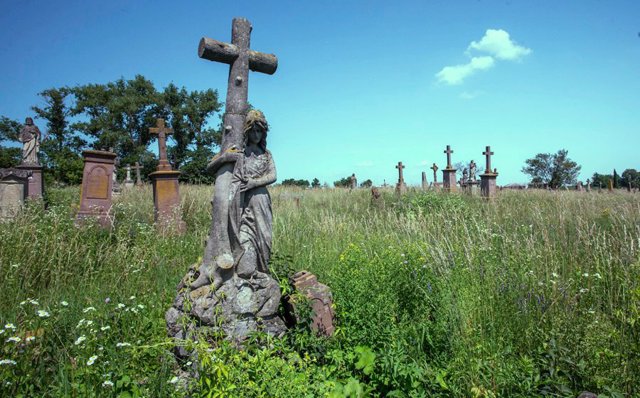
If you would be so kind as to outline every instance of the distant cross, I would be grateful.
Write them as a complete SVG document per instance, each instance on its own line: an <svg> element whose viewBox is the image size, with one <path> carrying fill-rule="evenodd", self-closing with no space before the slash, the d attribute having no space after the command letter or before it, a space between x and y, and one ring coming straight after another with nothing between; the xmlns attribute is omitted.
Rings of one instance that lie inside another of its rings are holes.
<svg viewBox="0 0 640 398"><path fill-rule="evenodd" d="M126 171L126 181L130 181L131 179L131 166L128 164L127 164L125 169Z"/></svg>
<svg viewBox="0 0 640 398"><path fill-rule="evenodd" d="M399 171L399 183L403 183L404 182L403 175L403 169L406 167L402 164L401 160L396 166L396 167Z"/></svg>
<svg viewBox="0 0 640 398"><path fill-rule="evenodd" d="M158 135L159 153L159 161L158 165L157 170L172 170L171 166L168 160L167 155L166 140L167 136L173 133L173 129L169 128L165 126L165 120L159 117L156 121L156 127L149 128L150 134Z"/></svg>
<svg viewBox="0 0 640 398"><path fill-rule="evenodd" d="M486 151L482 153L482 154L486 156L486 168L485 172L486 174L490 174L492 173L491 164L491 155L493 155L495 153L490 151L490 146L486 146Z"/></svg>
<svg viewBox="0 0 640 398"><path fill-rule="evenodd" d="M446 148L447 149L443 152L447 154L447 164L446 168L449 169L453 168L452 167L451 162L451 155L454 151L450 149L450 145L447 145Z"/></svg>
<svg viewBox="0 0 640 398"><path fill-rule="evenodd" d="M439 169L437 165L434 162L433 165L429 168L433 170L434 178L434 183L438 182L437 181L437 170Z"/></svg>
<svg viewBox="0 0 640 398"><path fill-rule="evenodd" d="M135 162L135 166L129 167L132 169L136 170L136 185L142 185L141 179L141 175L140 170L141 169L144 167L140 165L139 162Z"/></svg>

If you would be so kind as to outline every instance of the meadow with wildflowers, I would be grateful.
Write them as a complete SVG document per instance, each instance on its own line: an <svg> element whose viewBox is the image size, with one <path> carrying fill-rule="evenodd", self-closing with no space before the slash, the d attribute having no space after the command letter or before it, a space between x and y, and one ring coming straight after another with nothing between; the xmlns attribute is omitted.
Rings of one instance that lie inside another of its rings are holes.
<svg viewBox="0 0 640 398"><path fill-rule="evenodd" d="M305 268L333 290L337 327L334 337L318 338L302 324L280 340L254 335L240 352L222 340L190 346L198 352L199 363L178 363L172 353L174 343L166 337L164 313L174 299L176 286L190 265L198 262L210 223L211 186L181 186L182 210L189 229L184 236L160 235L153 228L153 201L149 187L125 191L115 199L113 227L109 232L90 224L78 228L72 223L79 196L78 188L48 189L48 210L29 205L15 221L0 223L0 396L47 397L226 397L279 396L376 397L489 397L576 396L585 389L609 398L640 396L640 197L629 193L527 192L503 192L492 202L463 195L413 191L400 198L385 190L379 203L371 204L369 190L298 190L280 187L271 188L274 210L274 244L271 268L285 295L288 291L287 276ZM197 369L196 378L186 379L180 375Z"/></svg>

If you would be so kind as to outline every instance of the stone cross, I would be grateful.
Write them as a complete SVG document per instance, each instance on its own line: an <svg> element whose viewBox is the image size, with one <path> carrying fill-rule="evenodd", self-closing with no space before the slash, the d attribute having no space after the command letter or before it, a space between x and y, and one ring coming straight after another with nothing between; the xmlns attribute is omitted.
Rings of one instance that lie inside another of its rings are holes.
<svg viewBox="0 0 640 398"><path fill-rule="evenodd" d="M141 176L140 170L144 167L140 165L139 162L135 162L135 166L130 167L130 169L134 169L136 172L136 185L142 185Z"/></svg>
<svg viewBox="0 0 640 398"><path fill-rule="evenodd" d="M450 145L447 145L446 148L447 149L443 152L447 154L447 164L446 168L449 169L453 168L452 167L451 162L451 155L454 151L450 149Z"/></svg>
<svg viewBox="0 0 640 398"><path fill-rule="evenodd" d="M126 171L126 181L130 181L131 179L131 166L128 164L127 164L125 169Z"/></svg>
<svg viewBox="0 0 640 398"><path fill-rule="evenodd" d="M166 140L167 136L173 133L173 129L169 128L165 126L165 120L159 117L156 121L156 127L149 128L149 131L151 134L158 135L159 153L159 161L157 169L158 171L167 170L172 170L171 166L168 160L167 155Z"/></svg>
<svg viewBox="0 0 640 398"><path fill-rule="evenodd" d="M403 174L403 169L406 167L402 164L401 160L396 166L396 167L399 171L399 178L398 183L404 183Z"/></svg>
<svg viewBox="0 0 640 398"><path fill-rule="evenodd" d="M198 56L203 59L230 65L229 69L221 147L221 153L235 147L242 151L244 143L244 134L243 127L248 108L248 86L249 70L270 74L275 73L278 63L277 57L272 54L261 53L250 49L250 36L252 28L251 24L246 18L234 18L232 22L232 33L231 44L204 37L200 40L198 48ZM234 163L229 162L221 166L215 174L215 189L212 204L213 208L211 228L203 259L203 266L209 266L214 263L221 268L225 269L234 264L228 261L232 258L229 234L229 208L232 200L231 187Z"/></svg>
<svg viewBox="0 0 640 398"><path fill-rule="evenodd" d="M490 146L486 146L486 149L482 154L486 156L486 168L485 173L488 174L492 173L491 164L491 155L493 155L495 153L490 151Z"/></svg>
<svg viewBox="0 0 640 398"><path fill-rule="evenodd" d="M433 165L429 168L433 170L434 176L434 184L437 183L437 170L439 169L437 165L434 162Z"/></svg>

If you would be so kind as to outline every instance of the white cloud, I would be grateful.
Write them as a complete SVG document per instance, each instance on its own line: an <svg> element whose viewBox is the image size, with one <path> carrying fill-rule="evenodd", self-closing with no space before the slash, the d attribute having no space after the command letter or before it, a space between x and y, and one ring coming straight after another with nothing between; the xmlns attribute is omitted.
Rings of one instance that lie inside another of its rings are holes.
<svg viewBox="0 0 640 398"><path fill-rule="evenodd" d="M499 59L506 60L516 61L529 54L533 51L532 50L517 44L511 40L509 33L501 29L487 29L483 38L478 42L472 41L467 50L476 50L480 52L488 53Z"/></svg>
<svg viewBox="0 0 640 398"><path fill-rule="evenodd" d="M436 74L438 81L453 85L461 84L464 80L466 78L470 76L479 70L485 70L491 68L495 63L494 59L490 56L483 56L479 57L474 57L466 64L444 67L441 71Z"/></svg>
<svg viewBox="0 0 640 398"><path fill-rule="evenodd" d="M469 63L443 67L436 75L437 81L451 85L459 85L468 77L481 70L486 70L492 68L495 64L497 60L519 61L525 56L531 53L531 49L516 44L510 37L509 33L501 29L487 29L484 35L480 41L472 41L467 48L466 54L471 58ZM460 98L467 99L473 99L476 95L462 93ZM484 54L473 56L470 54L471 50Z"/></svg>

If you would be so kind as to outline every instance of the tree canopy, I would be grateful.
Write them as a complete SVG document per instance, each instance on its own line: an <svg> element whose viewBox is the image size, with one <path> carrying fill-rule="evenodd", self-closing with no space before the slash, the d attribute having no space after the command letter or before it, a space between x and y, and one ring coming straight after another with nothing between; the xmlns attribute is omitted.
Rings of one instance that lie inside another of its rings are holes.
<svg viewBox="0 0 640 398"><path fill-rule="evenodd" d="M580 165L573 161L568 156L568 150L562 149L555 154L545 153L539 153L533 158L526 160L522 172L530 176L532 184L548 184L549 187L556 189L567 185L571 185L577 183L577 177L581 169Z"/></svg>

